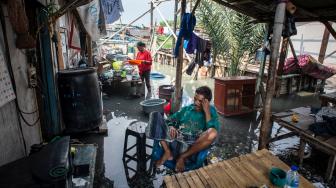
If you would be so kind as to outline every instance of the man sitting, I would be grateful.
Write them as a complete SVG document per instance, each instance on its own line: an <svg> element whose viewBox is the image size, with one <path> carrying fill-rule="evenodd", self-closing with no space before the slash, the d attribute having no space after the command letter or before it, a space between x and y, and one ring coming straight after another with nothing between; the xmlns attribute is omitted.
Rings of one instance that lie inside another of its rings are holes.
<svg viewBox="0 0 336 188"><path fill-rule="evenodd" d="M176 171L179 172L184 171L184 168L186 159L199 152L209 147L214 141L217 136L219 128L218 116L215 108L209 104L212 98L212 93L210 88L206 86L202 86L196 90L193 104L182 108L181 110L171 115L167 122L159 119L163 117L159 113L151 114L149 126L146 131L147 137L151 138L155 140L159 140L164 152L163 156L156 163L157 167L165 163L166 160L171 160L176 159ZM158 118L154 116L161 116Z"/></svg>

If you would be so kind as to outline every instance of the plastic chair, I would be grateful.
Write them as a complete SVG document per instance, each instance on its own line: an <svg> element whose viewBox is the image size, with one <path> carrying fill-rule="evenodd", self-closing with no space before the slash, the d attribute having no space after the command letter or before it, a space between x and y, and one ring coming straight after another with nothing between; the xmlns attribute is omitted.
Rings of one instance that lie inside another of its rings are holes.
<svg viewBox="0 0 336 188"><path fill-rule="evenodd" d="M207 165L207 161L206 160L209 152L209 148L207 149L201 150L201 151L194 155L193 155L187 159L185 163L185 167L184 171L187 171L197 169L205 165ZM154 140L152 154L152 161L156 161L160 159L164 152L164 151L160 144L158 140ZM163 165L170 169L175 170L176 162L175 160L167 160Z"/></svg>

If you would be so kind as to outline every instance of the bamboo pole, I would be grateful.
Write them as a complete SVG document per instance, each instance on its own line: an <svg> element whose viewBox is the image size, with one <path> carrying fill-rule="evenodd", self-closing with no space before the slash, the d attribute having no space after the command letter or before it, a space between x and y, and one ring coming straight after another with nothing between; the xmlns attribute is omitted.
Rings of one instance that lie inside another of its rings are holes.
<svg viewBox="0 0 336 188"><path fill-rule="evenodd" d="M172 36L172 34L170 34L162 43L155 51L152 55L153 58L157 53L163 46L163 45L167 43L168 41Z"/></svg>
<svg viewBox="0 0 336 188"><path fill-rule="evenodd" d="M286 2L281 2L277 4L276 10L273 30L273 34L271 46L271 52L269 68L268 73L266 94L265 103L263 107L263 117L260 131L259 144L258 149L262 149L267 148L269 139L271 132L272 128L271 121L271 114L272 114L271 110L272 106L271 104L274 93L275 88L276 72L277 62L279 54L279 50L283 26L285 15Z"/></svg>
<svg viewBox="0 0 336 188"><path fill-rule="evenodd" d="M321 46L319 54L318 61L323 64L323 60L324 62L326 52L329 39L330 35L330 33L328 29L326 28L325 28L321 44Z"/></svg>
<svg viewBox="0 0 336 188"><path fill-rule="evenodd" d="M178 0L175 0L174 15L174 19L173 32L176 33L177 29L177 16L178 12L177 14L178 4ZM174 53L174 49L176 44L176 40L173 36L172 47L172 54ZM173 64L175 64L175 58L173 58Z"/></svg>
<svg viewBox="0 0 336 188"><path fill-rule="evenodd" d="M175 90L174 95L173 107L172 112L177 112L179 109L181 105L182 89L181 85L182 81L182 77L183 59L183 42L181 44L179 47L179 55L177 59L176 72ZM183 16L185 14L186 6L186 0L181 0L181 21ZM185 41L184 40L183 37L182 37L181 41Z"/></svg>

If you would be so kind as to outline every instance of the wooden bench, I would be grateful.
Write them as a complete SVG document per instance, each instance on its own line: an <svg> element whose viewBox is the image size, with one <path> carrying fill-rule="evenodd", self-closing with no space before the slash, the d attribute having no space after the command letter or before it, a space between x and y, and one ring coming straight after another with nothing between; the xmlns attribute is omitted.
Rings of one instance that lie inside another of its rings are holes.
<svg viewBox="0 0 336 188"><path fill-rule="evenodd" d="M272 167L277 167L286 171L290 168L283 162L267 150L259 150L259 151L213 164L204 167L196 170L170 175L164 177L164 185L168 188L177 188L192 187L201 188L205 187L216 188L234 188L258 187L265 185L268 187L276 187L269 181L269 172ZM309 188L314 186L307 180L304 177L300 176L300 187Z"/></svg>
<svg viewBox="0 0 336 188"><path fill-rule="evenodd" d="M311 145L330 156L329 159L328 165L325 176L327 180L331 180L335 166L336 160L336 136L326 137L328 136L315 136L313 132L309 130L309 126L315 122L315 118L309 115L310 113L310 107L301 107L278 113L272 115L272 120L280 125L280 128L284 127L292 132L271 138L270 142L272 142L290 137L296 135L300 138L300 144L299 153L300 165L302 165L305 147L307 143ZM296 123L292 121L292 116L295 112L300 120Z"/></svg>

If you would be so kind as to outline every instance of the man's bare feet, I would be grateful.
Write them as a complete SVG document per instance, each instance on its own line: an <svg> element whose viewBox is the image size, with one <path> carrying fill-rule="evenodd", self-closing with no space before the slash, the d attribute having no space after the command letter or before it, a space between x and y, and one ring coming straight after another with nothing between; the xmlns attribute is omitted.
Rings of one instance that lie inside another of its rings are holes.
<svg viewBox="0 0 336 188"><path fill-rule="evenodd" d="M164 152L163 156L156 162L156 166L158 167L164 164L166 162L164 161L171 160L173 159L172 153L171 155L171 152Z"/></svg>
<svg viewBox="0 0 336 188"><path fill-rule="evenodd" d="M179 157L176 163L176 167L175 171L178 172L183 172L185 167L185 158L183 157Z"/></svg>

